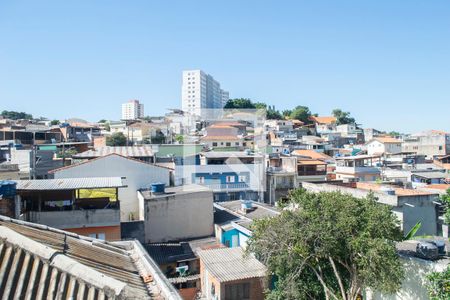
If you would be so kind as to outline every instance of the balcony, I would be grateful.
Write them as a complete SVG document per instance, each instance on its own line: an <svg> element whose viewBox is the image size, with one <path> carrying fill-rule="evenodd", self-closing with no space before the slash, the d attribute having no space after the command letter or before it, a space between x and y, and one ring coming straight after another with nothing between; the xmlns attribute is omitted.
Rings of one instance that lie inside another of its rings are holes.
<svg viewBox="0 0 450 300"><path fill-rule="evenodd" d="M214 192L228 192L237 191L252 190L248 183L243 182L241 183L230 183L222 184L218 183L208 184L199 184L206 187L210 189Z"/></svg>

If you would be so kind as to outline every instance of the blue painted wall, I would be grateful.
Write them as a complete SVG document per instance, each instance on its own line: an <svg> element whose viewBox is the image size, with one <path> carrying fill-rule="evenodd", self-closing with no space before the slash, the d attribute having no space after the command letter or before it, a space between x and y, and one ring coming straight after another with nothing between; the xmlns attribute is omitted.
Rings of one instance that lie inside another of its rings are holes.
<svg viewBox="0 0 450 300"><path fill-rule="evenodd" d="M204 177L205 179L204 184L226 184L226 177L229 176L234 176L235 180L234 179L234 183L248 183L250 179L250 172L234 173L236 172L225 172L223 173L196 173L192 174L192 178L193 182L197 182L196 178L200 177ZM246 176L246 181L244 182L239 182L239 176Z"/></svg>

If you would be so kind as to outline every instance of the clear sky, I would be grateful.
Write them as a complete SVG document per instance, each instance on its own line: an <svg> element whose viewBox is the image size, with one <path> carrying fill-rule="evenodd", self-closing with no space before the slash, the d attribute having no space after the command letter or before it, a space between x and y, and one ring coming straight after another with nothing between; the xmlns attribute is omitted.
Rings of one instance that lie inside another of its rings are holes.
<svg viewBox="0 0 450 300"><path fill-rule="evenodd" d="M78 117L93 121L120 118L121 103L133 98L144 102L146 115L164 114L167 108L181 107L181 73L183 69L202 69L215 77L232 97L245 97L275 105L278 110L303 105L320 114L329 114L334 107L348 110L365 127L411 132L427 129L450 130L450 1L394 1L388 0L356 1L262 1L237 0L207 1L166 0L124 1L95 0L40 1L0 0L0 109L25 111L34 115L60 119Z"/></svg>

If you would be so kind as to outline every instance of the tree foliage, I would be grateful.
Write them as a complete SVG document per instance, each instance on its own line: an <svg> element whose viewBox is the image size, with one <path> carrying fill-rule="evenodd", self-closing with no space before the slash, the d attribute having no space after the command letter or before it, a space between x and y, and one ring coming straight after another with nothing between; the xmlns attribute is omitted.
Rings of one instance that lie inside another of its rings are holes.
<svg viewBox="0 0 450 300"><path fill-rule="evenodd" d="M305 106L297 106L291 111L290 115L290 119L296 119L301 121L306 124L309 123L311 123L310 116L311 118L311 112L309 108Z"/></svg>
<svg viewBox="0 0 450 300"><path fill-rule="evenodd" d="M110 136L106 137L106 145L109 146L125 146L127 141L127 139L125 135L121 132L117 132L115 133L114 133Z"/></svg>
<svg viewBox="0 0 450 300"><path fill-rule="evenodd" d="M403 269L393 242L402 240L398 222L389 207L377 203L372 194L363 199L355 198L350 195L333 192L312 193L299 189L291 192L287 208L277 217L256 221L253 228L253 234L249 242L249 251L254 253L266 265L277 280L275 287L268 295L268 299L356 299L363 289L368 288L382 292L393 293L399 289L403 276Z"/></svg>
<svg viewBox="0 0 450 300"><path fill-rule="evenodd" d="M50 123L50 125L59 125L60 123L60 121L58 120L52 120Z"/></svg>
<svg viewBox="0 0 450 300"><path fill-rule="evenodd" d="M33 119L33 116L24 112L10 111L3 110L1 114L1 116L7 119L17 120L22 119L30 120Z"/></svg>
<svg viewBox="0 0 450 300"><path fill-rule="evenodd" d="M184 136L180 134L179 134L175 136L175 140L180 144L183 144L184 142Z"/></svg>
<svg viewBox="0 0 450 300"><path fill-rule="evenodd" d="M447 266L446 270L442 272L433 272L427 275L427 285L426 285L430 299L431 300L446 300L450 299L450 266Z"/></svg>
<svg viewBox="0 0 450 300"><path fill-rule="evenodd" d="M351 124L356 122L354 118L350 116L350 112L345 112L340 109L335 109L332 111L332 115L336 118L336 123L337 125L346 124Z"/></svg>
<svg viewBox="0 0 450 300"><path fill-rule="evenodd" d="M224 107L226 109L255 109L256 107L255 105L250 99L246 98L238 98L234 99L229 99Z"/></svg>
<svg viewBox="0 0 450 300"><path fill-rule="evenodd" d="M448 190L447 188L446 194L440 196L441 200L441 201L446 207L444 216L444 220L446 224L450 224L450 187Z"/></svg>

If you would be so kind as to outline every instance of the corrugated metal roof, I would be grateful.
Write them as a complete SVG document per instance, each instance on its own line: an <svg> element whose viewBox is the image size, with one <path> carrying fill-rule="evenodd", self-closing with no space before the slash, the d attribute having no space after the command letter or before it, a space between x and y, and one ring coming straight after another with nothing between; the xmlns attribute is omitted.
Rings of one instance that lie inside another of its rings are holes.
<svg viewBox="0 0 450 300"><path fill-rule="evenodd" d="M78 236L78 235L38 225L28 226L26 222L10 221L2 217L0 221L0 256L2 260L0 270L0 284L5 287L0 292L3 297L8 295L16 299L27 297L31 299L41 299L45 298L56 299L60 297L73 297L95 299L112 299L116 298L131 299L146 299L151 298L151 289L144 281L135 263L136 257L133 257L132 251L112 244Z"/></svg>
<svg viewBox="0 0 450 300"><path fill-rule="evenodd" d="M72 156L76 159L90 158L94 158L104 156L111 154L118 154L127 157L150 157L155 156L151 146L119 146L115 147L109 146L103 146L105 147L100 147L94 150L89 150Z"/></svg>
<svg viewBox="0 0 450 300"><path fill-rule="evenodd" d="M267 268L258 260L250 255L245 256L243 251L239 246L234 248L225 248L206 250L200 251L198 254L204 266L218 281L223 282L266 276Z"/></svg>
<svg viewBox="0 0 450 300"><path fill-rule="evenodd" d="M43 191L48 190L66 190L81 189L104 188L115 188L124 187L121 177L94 177L90 178L73 178L53 179L31 180L16 180L17 184L17 190L32 190L36 191L39 190Z"/></svg>

